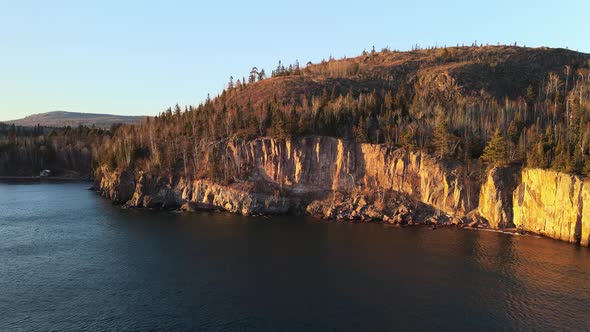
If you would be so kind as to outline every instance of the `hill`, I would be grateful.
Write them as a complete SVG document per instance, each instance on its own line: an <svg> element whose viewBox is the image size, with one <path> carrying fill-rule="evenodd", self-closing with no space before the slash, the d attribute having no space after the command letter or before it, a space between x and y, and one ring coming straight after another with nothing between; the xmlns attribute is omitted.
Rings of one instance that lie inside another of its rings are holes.
<svg viewBox="0 0 590 332"><path fill-rule="evenodd" d="M80 125L87 126L93 126L101 128L107 128L114 124L135 124L140 122L143 117L139 116L125 116L106 114L83 113L60 111L56 111L54 112L50 112L31 115L21 119L8 121L4 122L10 124L14 124L18 126L30 127L38 125L49 127L65 127L67 126L76 127Z"/></svg>
<svg viewBox="0 0 590 332"><path fill-rule="evenodd" d="M170 172L182 171L199 177L220 178L226 181L238 180L242 170L225 163L222 143L231 140L251 140L258 137L287 138L315 135L335 137L350 141L424 150L440 158L466 161L479 158L492 164L511 162L525 163L530 167L549 168L570 173L590 173L590 55L565 49L506 46L473 46L424 49L401 52L388 50L365 52L358 57L324 61L300 67L298 63L287 66L279 64L269 77L254 67L249 78L229 82L227 88L217 96L196 106L176 107L136 126L124 127L114 133L113 141L99 151L99 163L119 168L137 168Z"/></svg>
<svg viewBox="0 0 590 332"><path fill-rule="evenodd" d="M368 52L356 58L324 61L318 64L278 66L269 79L254 67L249 78L231 82L220 95L197 106L176 107L135 126L120 126L97 150L95 178L102 195L127 206L155 208L218 209L245 214L307 213L322 218L352 220L380 220L400 225L420 223L477 225L494 228L518 228L519 232L530 231L573 243L588 244L588 224L584 212L590 204L585 180L572 174L590 175L590 55L563 49L509 47L505 46L475 46L416 50L405 52ZM436 210L433 217L419 215L429 209L419 204L425 204Z"/></svg>
<svg viewBox="0 0 590 332"><path fill-rule="evenodd" d="M570 67L569 78L570 84L577 68L587 68L590 55L565 49L553 48L532 48L508 46L484 46L482 47L454 47L430 49L419 49L405 52L385 50L378 52L367 52L361 56L336 60L332 59L316 64L309 63L305 68L298 69L298 64L290 65L291 69L282 65L273 70L273 77L250 84L240 84L227 99L227 104L233 104L245 107L249 101L255 109L265 101L275 98L285 104L297 103L302 96L320 95L324 91L330 94L365 93L375 91L381 93L403 89L409 96L415 93L430 94L454 89L465 97L480 98L484 95L493 97L499 100L506 97L513 99L523 95L529 84L536 89L536 93L544 89L548 73L555 72L566 82L565 65Z"/></svg>
<svg viewBox="0 0 590 332"><path fill-rule="evenodd" d="M441 159L452 159L464 162L477 159L493 164L510 162L523 163L529 167L548 168L569 173L590 174L590 55L565 49L500 46L473 46L424 49L403 52L387 50L366 52L354 58L333 59L303 66L279 64L268 78L262 70L253 68L250 77L230 82L224 91L198 105L177 106L135 125L123 126L103 133L110 138L90 149L96 165L106 165L111 169L128 169L163 174L186 173L196 177L229 182L241 180L247 169L227 162L224 144L230 141L249 141L261 137L281 139L310 136L328 136L361 143L382 144L391 147L423 150ZM62 112L28 117L16 123L28 125L76 125L83 123L105 127L114 122L124 122L120 116L76 114ZM7 134L6 140L10 146L19 147L18 130ZM85 134L65 130L64 135L75 137ZM62 122L45 122L43 116L58 118ZM97 118L110 120L98 123ZM131 117L135 123L139 117Z"/></svg>

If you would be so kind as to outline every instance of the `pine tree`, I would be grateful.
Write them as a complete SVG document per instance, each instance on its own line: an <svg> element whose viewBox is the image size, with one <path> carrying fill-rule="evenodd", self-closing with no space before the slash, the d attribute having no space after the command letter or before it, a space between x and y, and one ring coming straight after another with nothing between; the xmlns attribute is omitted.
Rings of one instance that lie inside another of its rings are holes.
<svg viewBox="0 0 590 332"><path fill-rule="evenodd" d="M408 127L406 127L401 136L401 143L403 147L412 148L416 147L415 130L414 128Z"/></svg>
<svg viewBox="0 0 590 332"><path fill-rule="evenodd" d="M256 80L259 74L257 67L253 67L251 71L248 79L248 83L252 83L256 82Z"/></svg>
<svg viewBox="0 0 590 332"><path fill-rule="evenodd" d="M361 143L367 143L369 140L367 130L367 126L365 121L362 115L359 119L357 126L353 126L353 131L355 138L356 142Z"/></svg>
<svg viewBox="0 0 590 332"><path fill-rule="evenodd" d="M545 155L544 148L544 144L542 136L537 138L537 140L530 150L527 155L527 166L531 168L543 168L547 167L547 159Z"/></svg>
<svg viewBox="0 0 590 332"><path fill-rule="evenodd" d="M445 158L449 157L452 151L452 147L454 139L453 135L449 132L446 121L442 120L437 122L434 132L433 143L435 150L436 155L440 158Z"/></svg>
<svg viewBox="0 0 590 332"><path fill-rule="evenodd" d="M295 75L300 75L301 73L300 66L298 61L297 59L293 68L294 72L292 73Z"/></svg>
<svg viewBox="0 0 590 332"><path fill-rule="evenodd" d="M282 111L274 108L272 110L271 116L273 135L276 138L285 138L289 135L287 126L288 126L287 120L284 115Z"/></svg>
<svg viewBox="0 0 590 332"><path fill-rule="evenodd" d="M485 148L481 159L486 162L493 166L500 166L504 165L509 162L508 153L508 144L506 140L501 133L499 129L497 129Z"/></svg>
<svg viewBox="0 0 590 332"><path fill-rule="evenodd" d="M520 135L518 127L514 119L513 119L510 123L507 134L512 143L517 143Z"/></svg>
<svg viewBox="0 0 590 332"><path fill-rule="evenodd" d="M567 147L564 143L563 139L559 138L555 146L554 150L554 157L551 163L551 168L557 171L561 172L565 171L566 167L566 162L569 158L569 151L567 151Z"/></svg>
<svg viewBox="0 0 590 332"><path fill-rule="evenodd" d="M529 85L526 90L525 98L527 105L527 107L531 110L536 98L532 85Z"/></svg>

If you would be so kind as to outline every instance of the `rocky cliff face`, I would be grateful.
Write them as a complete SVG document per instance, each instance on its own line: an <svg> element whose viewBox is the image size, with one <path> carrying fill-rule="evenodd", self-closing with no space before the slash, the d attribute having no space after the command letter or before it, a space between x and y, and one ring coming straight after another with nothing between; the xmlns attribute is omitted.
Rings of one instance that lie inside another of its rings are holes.
<svg viewBox="0 0 590 332"><path fill-rule="evenodd" d="M139 170L108 171L104 166L97 171L97 181L102 194L115 202L134 207L161 208L182 206L184 210L201 209L219 209L246 215L267 214L306 213L325 218L364 220L382 220L395 223L415 223L417 216L434 224L442 221L457 222L458 218L475 225L482 219L495 229L515 228L540 234L556 239L588 246L590 234L590 183L574 176L544 170L522 169L517 165L493 169L481 185L475 178L479 171L457 162L442 162L422 152L390 149L381 145L359 144L326 137L308 137L294 140L259 139L247 142L237 141L224 144L223 150L229 162L239 169L246 170L240 179L231 184L224 185L204 179L194 179L176 174L144 174Z"/></svg>
<svg viewBox="0 0 590 332"><path fill-rule="evenodd" d="M513 193L515 189L521 181L521 167L517 166L510 166L506 167L495 168L490 171L485 182L482 185L479 198L479 214L488 221L491 228L497 229L502 228L511 228L515 227L513 220Z"/></svg>
<svg viewBox="0 0 590 332"><path fill-rule="evenodd" d="M295 140L258 139L252 142L231 143L228 147L236 164L245 164L254 166L249 179L256 182L265 182L277 186L294 194L310 194L322 192L351 192L356 189L391 190L406 193L411 197L450 214L464 215L477 206L478 186L469 176L468 168L459 163L441 163L423 153L404 150L393 150L380 145L359 144L326 137L311 137Z"/></svg>
<svg viewBox="0 0 590 332"><path fill-rule="evenodd" d="M587 246L589 233L590 219L590 182L584 181L578 177L557 172L535 169L530 169L522 171L522 182L513 193L514 207L514 223L517 227L567 242L578 243Z"/></svg>
<svg viewBox="0 0 590 332"><path fill-rule="evenodd" d="M111 200L132 206L145 207L180 206L188 201L244 214L275 213L285 213L294 209L304 210L306 205L315 200L322 200L335 193L370 192L400 192L415 200L429 205L448 214L463 216L477 206L478 186L470 177L466 166L459 163L442 163L423 153L404 150L394 150L379 145L359 144L326 137L310 137L294 140L259 139L248 142L231 142L224 146L224 151L236 168L249 170L244 178L233 184L224 186L205 180L194 180L175 175L163 176L149 175L136 171L135 177L131 170L112 172L103 167L97 171L100 191Z"/></svg>
<svg viewBox="0 0 590 332"><path fill-rule="evenodd" d="M515 167L507 167L492 170L482 187L478 211L490 224L491 228L508 228L512 227L564 241L588 246L590 233L590 181L585 181L578 177L557 172L538 169L525 169L521 170Z"/></svg>
<svg viewBox="0 0 590 332"><path fill-rule="evenodd" d="M582 193L582 199L584 203L582 210L582 215L581 236L581 240L580 244L584 246L590 246L590 184L586 181Z"/></svg>
<svg viewBox="0 0 590 332"><path fill-rule="evenodd" d="M98 187L103 196L116 203L120 204L124 204L131 199L135 191L135 179L133 173L127 170L119 172L110 172L102 166L97 173L97 181Z"/></svg>

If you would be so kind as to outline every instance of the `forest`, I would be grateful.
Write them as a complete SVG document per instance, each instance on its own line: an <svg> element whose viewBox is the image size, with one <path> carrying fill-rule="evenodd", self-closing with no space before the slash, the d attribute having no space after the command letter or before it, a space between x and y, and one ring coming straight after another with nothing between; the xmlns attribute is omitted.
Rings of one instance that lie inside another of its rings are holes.
<svg viewBox="0 0 590 332"><path fill-rule="evenodd" d="M197 178L207 178L230 182L239 178L242 170L224 157L225 142L239 140L247 141L260 137L284 139L315 135L331 136L362 143L382 144L395 148L422 149L440 158L467 161L477 160L491 167L516 162L528 167L551 169L566 173L590 176L590 55L561 49L474 45L423 49L417 47L411 51L372 50L354 58L330 59L300 67L299 62L285 67L281 62L268 78L265 72L254 67L247 78L229 80L227 88L214 98L208 98L199 105L175 106L154 117L148 117L139 124L114 126L109 130L84 127L54 129L37 127L28 129L5 125L0 128L0 174L33 174L46 167L88 175L99 165L112 169L128 169L159 174L185 174Z"/></svg>
<svg viewBox="0 0 590 332"><path fill-rule="evenodd" d="M82 126L75 128L68 127L62 128L54 128L38 126L26 127L4 124L0 123L0 176L29 176L38 175L41 170L50 169L54 175L75 178L88 178L92 176L92 169L96 166L93 161L104 139L110 135L111 130L106 130Z"/></svg>
<svg viewBox="0 0 590 332"><path fill-rule="evenodd" d="M323 61L300 68L298 63L286 67L280 63L268 79L254 67L249 77L234 82L232 77L226 89L215 98L209 98L199 105L171 108L137 126L122 126L99 149L98 162L111 168L140 169L147 172L183 173L231 182L239 177L241 171L224 158L224 142L231 140L251 140L261 136L283 139L314 135L331 136L358 142L425 150L442 159L477 160L491 167L511 163L519 163L534 168L543 168L574 174L590 176L590 74L588 56L565 50L556 57L554 50L513 47L472 47L419 49L409 52L396 52L387 50L366 52L358 58ZM409 59L405 64L387 68L388 56Z"/></svg>

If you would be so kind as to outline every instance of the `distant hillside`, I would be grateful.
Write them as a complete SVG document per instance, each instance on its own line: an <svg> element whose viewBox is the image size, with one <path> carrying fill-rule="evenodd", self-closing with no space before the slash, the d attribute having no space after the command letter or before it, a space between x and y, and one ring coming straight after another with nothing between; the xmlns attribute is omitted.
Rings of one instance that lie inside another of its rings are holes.
<svg viewBox="0 0 590 332"><path fill-rule="evenodd" d="M80 113L74 112L56 111L46 113L34 114L18 120L6 121L7 124L13 124L21 126L34 126L38 125L50 127L63 127L68 126L75 127L80 125L91 126L93 125L102 128L106 128L118 123L125 124L136 124L144 117L140 116L125 116L106 114Z"/></svg>

